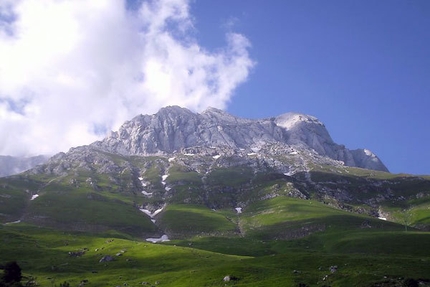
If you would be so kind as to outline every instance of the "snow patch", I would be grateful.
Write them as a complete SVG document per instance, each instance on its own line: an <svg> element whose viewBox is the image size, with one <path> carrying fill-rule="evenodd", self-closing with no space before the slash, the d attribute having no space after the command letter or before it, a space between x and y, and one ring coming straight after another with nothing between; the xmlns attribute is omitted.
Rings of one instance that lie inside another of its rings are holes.
<svg viewBox="0 0 430 287"><path fill-rule="evenodd" d="M186 153L183 155L188 156L194 156L196 154Z"/></svg>
<svg viewBox="0 0 430 287"><path fill-rule="evenodd" d="M172 157L168 159L168 162L173 162L175 159L175 157Z"/></svg>
<svg viewBox="0 0 430 287"><path fill-rule="evenodd" d="M237 213L238 214L242 213L242 208L240 207L236 207L235 209Z"/></svg>
<svg viewBox="0 0 430 287"><path fill-rule="evenodd" d="M213 156L213 159L217 159L221 157L221 155L217 155Z"/></svg>
<svg viewBox="0 0 430 287"><path fill-rule="evenodd" d="M146 241L154 243L163 242L170 241L170 240L167 235L163 235L159 238L147 238Z"/></svg>
<svg viewBox="0 0 430 287"><path fill-rule="evenodd" d="M259 152L261 149L260 147L252 147L251 150L255 153Z"/></svg>
<svg viewBox="0 0 430 287"><path fill-rule="evenodd" d="M376 155L369 150L367 149L362 150L364 151L365 155L369 156L372 159L370 159L371 161L376 163L380 161L379 160Z"/></svg>
<svg viewBox="0 0 430 287"><path fill-rule="evenodd" d="M258 154L254 152L246 154L249 156L253 156Z"/></svg>
<svg viewBox="0 0 430 287"><path fill-rule="evenodd" d="M21 220L19 220L15 221L6 223L4 224L17 224L21 222Z"/></svg>
<svg viewBox="0 0 430 287"><path fill-rule="evenodd" d="M166 174L162 176L162 182L161 180L162 185L166 185L166 182L165 181L169 175L167 174Z"/></svg>
<svg viewBox="0 0 430 287"><path fill-rule="evenodd" d="M138 178L144 188L145 187L147 186L147 183L143 181L145 179L142 177L138 177Z"/></svg>
<svg viewBox="0 0 430 287"><path fill-rule="evenodd" d="M296 155L299 153L297 151L293 151L293 152L288 153L291 155Z"/></svg>
<svg viewBox="0 0 430 287"><path fill-rule="evenodd" d="M170 191L171 189L171 187L167 187L166 185L165 189L166 191Z"/></svg>
<svg viewBox="0 0 430 287"><path fill-rule="evenodd" d="M296 113L287 113L277 117L275 121L276 125L284 128L288 130L293 128L295 126L300 123L315 124L322 126L324 126L317 118L308 115Z"/></svg>
<svg viewBox="0 0 430 287"><path fill-rule="evenodd" d="M34 194L34 196L33 194L30 200L33 200L37 198L38 197L40 196L38 194Z"/></svg>
<svg viewBox="0 0 430 287"><path fill-rule="evenodd" d="M152 197L153 193L145 192L147 191L142 191L142 194L149 197Z"/></svg>
<svg viewBox="0 0 430 287"><path fill-rule="evenodd" d="M386 221L387 219L388 218L384 217L384 215L381 209L379 209L378 212L378 219Z"/></svg>
<svg viewBox="0 0 430 287"><path fill-rule="evenodd" d="M165 207L165 205L162 206L162 207L158 209L153 212L152 212L147 209L142 209L144 208L138 209L142 212L146 214L151 218L152 218L161 212Z"/></svg>
<svg viewBox="0 0 430 287"><path fill-rule="evenodd" d="M151 212L149 210L141 208L140 210L139 208L140 211L146 214L151 217L153 216Z"/></svg>
<svg viewBox="0 0 430 287"><path fill-rule="evenodd" d="M165 206L164 204L159 210L158 208L155 212L154 210L154 214L153 212L151 217L153 217L160 213L162 210L163 212L163 210Z"/></svg>

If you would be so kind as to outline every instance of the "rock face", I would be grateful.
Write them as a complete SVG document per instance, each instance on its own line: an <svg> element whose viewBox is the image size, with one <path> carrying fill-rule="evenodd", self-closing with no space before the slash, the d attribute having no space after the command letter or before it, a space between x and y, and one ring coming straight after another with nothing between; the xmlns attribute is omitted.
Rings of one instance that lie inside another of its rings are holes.
<svg viewBox="0 0 430 287"><path fill-rule="evenodd" d="M290 136L287 144L296 145L304 144L308 147L316 151L319 155L326 156L332 159L342 161L347 166L358 167L375 170L388 171L388 170L378 157L370 151L366 149L347 150L345 146L334 143L324 125L317 118L303 114L291 113L287 113L276 118L275 121L277 125L285 128Z"/></svg>
<svg viewBox="0 0 430 287"><path fill-rule="evenodd" d="M188 110L178 107L169 107L161 109L156 115L141 115L124 124L118 132L114 132L107 138L101 142L96 143L93 145L110 151L126 155L143 155L172 153L185 148L201 146L210 147L229 147L233 149L248 148L260 145L265 142L271 142L286 141L283 129L279 127L272 121L268 120L256 121L234 117L220 110L211 108L200 114L195 114Z"/></svg>
<svg viewBox="0 0 430 287"><path fill-rule="evenodd" d="M30 157L20 157L4 156L0 156L0 177L2 177L17 174L24 171L28 170L34 167L47 161L48 157L41 155L40 156Z"/></svg>
<svg viewBox="0 0 430 287"><path fill-rule="evenodd" d="M286 152L290 154L297 154L329 159L347 166L384 171L389 171L378 157L367 149L348 150L345 146L334 143L324 125L317 118L307 115L295 113L287 113L274 118L253 120L236 117L218 109L210 108L200 114L195 113L183 108L174 106L164 108L154 115L140 115L122 125L118 132L113 132L104 140L91 144L92 148L125 155L164 155L183 151L194 148L220 148L231 151L240 150L250 153L264 151L269 154L274 150L279 153Z"/></svg>

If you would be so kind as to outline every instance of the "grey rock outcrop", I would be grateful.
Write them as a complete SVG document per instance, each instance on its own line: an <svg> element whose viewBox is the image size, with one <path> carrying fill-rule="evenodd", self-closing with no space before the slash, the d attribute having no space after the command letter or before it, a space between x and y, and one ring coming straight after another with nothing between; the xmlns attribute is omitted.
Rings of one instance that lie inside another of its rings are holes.
<svg viewBox="0 0 430 287"><path fill-rule="evenodd" d="M357 167L375 170L389 171L377 156L367 149L348 150L344 145L337 145L332 139L324 125L317 118L307 115L295 113L287 113L276 118L275 121L278 126L284 127L289 135L288 144L295 145L304 145L314 150L320 155L329 157L329 158L343 162L346 166Z"/></svg>
<svg viewBox="0 0 430 287"><path fill-rule="evenodd" d="M334 143L323 123L316 118L311 116L297 113L288 113L273 118L252 120L236 117L218 109L210 108L200 114L175 106L163 108L155 115L140 115L122 125L118 132L113 132L104 140L93 143L91 147L113 153L118 153L124 155L164 155L183 151L194 147L202 149L207 148L218 148L234 150L240 150L250 153L264 151L271 154L274 150L281 154L287 151L292 154L298 151L305 152L309 155L314 153L317 158L326 158L343 165L383 171L389 171L378 157L367 149L349 150L345 146Z"/></svg>
<svg viewBox="0 0 430 287"><path fill-rule="evenodd" d="M272 120L264 120L258 121L234 117L220 110L211 108L200 114L195 114L186 109L174 106L164 108L154 115L141 115L125 123L118 132L114 132L102 141L92 145L109 151L126 155L143 155L172 153L188 147L204 146L219 147L223 146L235 149L252 147L267 142L284 141L285 135L282 128L276 126Z"/></svg>

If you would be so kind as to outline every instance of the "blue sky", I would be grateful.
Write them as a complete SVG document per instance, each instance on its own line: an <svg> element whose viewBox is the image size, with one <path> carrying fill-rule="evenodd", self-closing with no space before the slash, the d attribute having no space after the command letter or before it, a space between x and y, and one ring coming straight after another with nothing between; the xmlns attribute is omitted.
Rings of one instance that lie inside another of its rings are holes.
<svg viewBox="0 0 430 287"><path fill-rule="evenodd" d="M430 1L399 1L395 0L365 1L259 1L255 0L241 1L197 1L192 7L192 12L195 17L199 40L206 47L217 47L223 42L223 35L220 30L231 29L245 35L251 42L250 56L257 62L247 82L238 88L227 109L232 114L252 118L268 117L290 111L300 112L314 115L324 122L334 140L351 148L368 148L377 154L392 172L399 173L430 174L430 120L429 116L430 102Z"/></svg>
<svg viewBox="0 0 430 287"><path fill-rule="evenodd" d="M266 118L292 111L313 115L324 122L334 141L351 149L368 148L378 155L393 173L430 174L430 140L428 110L430 106L430 0L405 1L393 0L268 0L101 0L87 1L65 0L2 0L0 4L0 154L13 155L51 154L101 139L111 130L117 130L121 124L139 114L152 114L165 105L181 105L199 113L209 106L225 109L233 115L250 118Z"/></svg>

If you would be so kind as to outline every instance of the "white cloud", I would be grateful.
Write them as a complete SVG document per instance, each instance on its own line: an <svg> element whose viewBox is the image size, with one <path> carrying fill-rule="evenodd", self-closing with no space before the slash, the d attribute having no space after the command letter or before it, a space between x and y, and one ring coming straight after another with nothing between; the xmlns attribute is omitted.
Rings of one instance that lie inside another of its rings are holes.
<svg viewBox="0 0 430 287"><path fill-rule="evenodd" d="M143 2L135 11L127 10L125 2L114 0L77 1L73 0L0 0L0 154L24 155L65 151L70 147L89 143L101 137L106 131L117 129L124 121L142 113L153 113L163 106L176 104L199 112L209 106L225 108L237 86L246 80L253 63L248 54L250 43L243 35L232 33L226 34L226 46L215 51L210 51L200 46L193 36L193 22L189 10L188 0L164 0Z"/></svg>

